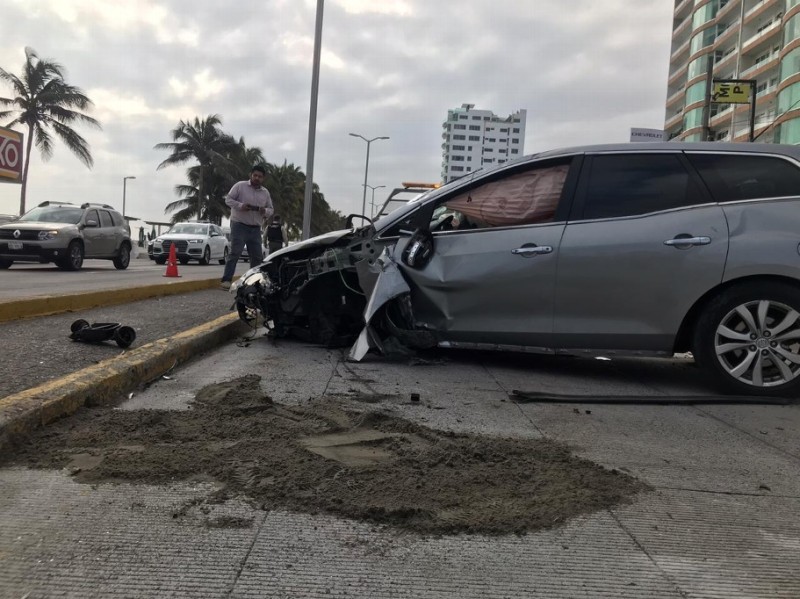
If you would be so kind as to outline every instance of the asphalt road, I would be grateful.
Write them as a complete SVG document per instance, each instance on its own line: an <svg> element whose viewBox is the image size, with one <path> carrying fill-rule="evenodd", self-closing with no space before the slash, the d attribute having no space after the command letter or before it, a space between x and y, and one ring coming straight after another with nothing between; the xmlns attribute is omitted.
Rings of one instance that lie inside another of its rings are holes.
<svg viewBox="0 0 800 599"><path fill-rule="evenodd" d="M161 283L170 279L164 278L166 267L145 258L132 259L127 270L116 270L111 261L101 260L86 260L82 269L78 271L64 271L52 264L15 264L6 270L0 270L0 301L9 301L15 299L61 294L83 293L92 290L112 289L124 287L133 287ZM192 262L186 265L178 265L180 280L194 280L221 277L224 266L215 263L205 266ZM239 275L249 268L248 263L240 262L236 271Z"/></svg>

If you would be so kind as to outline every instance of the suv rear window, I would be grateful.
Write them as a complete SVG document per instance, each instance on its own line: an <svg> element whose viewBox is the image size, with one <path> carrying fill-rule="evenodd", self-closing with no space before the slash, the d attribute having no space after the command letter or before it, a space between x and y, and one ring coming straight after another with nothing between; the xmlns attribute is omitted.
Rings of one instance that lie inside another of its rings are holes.
<svg viewBox="0 0 800 599"><path fill-rule="evenodd" d="M777 157L765 156L710 154L701 154L687 153L688 158L698 171L717 202L726 202L751 199L800 196L800 168L786 160Z"/></svg>
<svg viewBox="0 0 800 599"><path fill-rule="evenodd" d="M71 207L49 206L50 207L38 207L31 210L18 219L18 221L52 223L68 223L75 224L79 223L83 213L82 209L75 207Z"/></svg>

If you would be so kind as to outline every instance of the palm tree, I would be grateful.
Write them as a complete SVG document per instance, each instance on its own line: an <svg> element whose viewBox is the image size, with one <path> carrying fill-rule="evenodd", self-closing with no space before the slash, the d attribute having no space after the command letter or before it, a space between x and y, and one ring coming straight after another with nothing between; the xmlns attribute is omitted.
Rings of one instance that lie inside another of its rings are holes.
<svg viewBox="0 0 800 599"><path fill-rule="evenodd" d="M82 112L91 109L93 104L80 88L67 84L64 78L65 70L63 66L51 60L41 59L32 48L25 48L26 59L21 77L0 68L0 80L10 83L16 96L12 98L0 97L0 107L14 106L12 110L0 111L0 119L17 114L6 126L20 125L27 126L28 130L20 198L20 215L25 213L27 179L33 142L39 150L44 160L49 160L53 153L53 139L50 130L90 169L94 164L87 141L69 125L78 122L101 128L98 121Z"/></svg>
<svg viewBox="0 0 800 599"><path fill-rule="evenodd" d="M206 173L219 170L223 172L231 168L231 161L229 157L235 151L237 144L233 138L221 130L221 116L214 114L201 120L196 117L193 122L185 122L181 120L178 125L171 133L173 141L156 145L155 149L172 151L171 155L158 165L157 170L173 165L182 164L190 160L198 160L199 172L197 176L197 217L201 219L203 203L208 202L206 187Z"/></svg>

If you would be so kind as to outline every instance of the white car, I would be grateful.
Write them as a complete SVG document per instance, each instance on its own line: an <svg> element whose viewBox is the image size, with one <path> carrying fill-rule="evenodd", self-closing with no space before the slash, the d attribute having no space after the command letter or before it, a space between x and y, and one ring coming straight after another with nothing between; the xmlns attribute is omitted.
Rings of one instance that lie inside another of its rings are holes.
<svg viewBox="0 0 800 599"><path fill-rule="evenodd" d="M218 260L219 264L225 264L230 250L229 242L220 226L209 223L188 222L175 224L170 230L156 238L153 242L149 252L149 257L159 264L164 264L169 256L171 245L175 245L176 255L181 264L186 264L191 260L197 260L202 265L207 265L213 260Z"/></svg>

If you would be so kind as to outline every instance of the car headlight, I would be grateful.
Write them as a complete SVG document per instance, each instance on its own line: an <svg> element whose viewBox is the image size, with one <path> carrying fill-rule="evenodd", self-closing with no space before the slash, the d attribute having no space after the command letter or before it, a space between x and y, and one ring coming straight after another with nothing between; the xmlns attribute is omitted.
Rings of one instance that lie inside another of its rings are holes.
<svg viewBox="0 0 800 599"><path fill-rule="evenodd" d="M204 240L202 239L190 239L189 242L191 244L199 244L204 242Z"/></svg>
<svg viewBox="0 0 800 599"><path fill-rule="evenodd" d="M51 240L57 237L59 231L55 230L48 231L40 231L38 234L38 240L43 241Z"/></svg>
<svg viewBox="0 0 800 599"><path fill-rule="evenodd" d="M157 238L154 241L154 243L162 244L163 240L162 238Z"/></svg>
<svg viewBox="0 0 800 599"><path fill-rule="evenodd" d="M231 285L230 292L236 294L240 287L255 285L257 283L263 286L267 294L272 294L274 287L272 282L267 274L260 270L260 267L255 267L245 272L238 280L237 280Z"/></svg>

